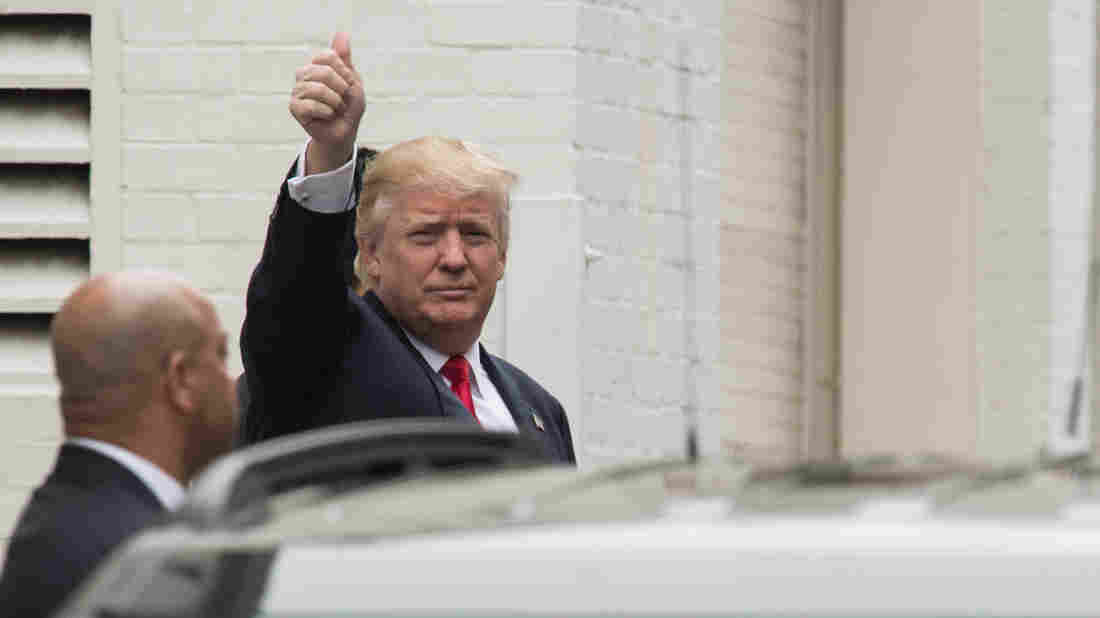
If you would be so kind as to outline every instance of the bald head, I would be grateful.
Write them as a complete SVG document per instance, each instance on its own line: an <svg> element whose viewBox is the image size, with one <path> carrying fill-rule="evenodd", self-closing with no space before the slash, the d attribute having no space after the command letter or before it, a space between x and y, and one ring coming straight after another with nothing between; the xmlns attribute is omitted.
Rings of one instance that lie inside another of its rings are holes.
<svg viewBox="0 0 1100 618"><path fill-rule="evenodd" d="M68 421L92 403L123 399L128 410L137 410L152 393L154 379L171 352L195 350L207 336L204 327L214 312L210 304L181 280L165 274L146 272L130 272L97 276L79 287L66 301L54 318L51 327L51 338L57 376L61 386L62 411Z"/></svg>

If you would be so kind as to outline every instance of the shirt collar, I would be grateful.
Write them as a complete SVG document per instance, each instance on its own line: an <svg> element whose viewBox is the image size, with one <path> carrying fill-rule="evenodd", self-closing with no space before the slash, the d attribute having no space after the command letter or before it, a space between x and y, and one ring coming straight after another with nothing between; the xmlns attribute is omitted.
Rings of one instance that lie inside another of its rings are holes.
<svg viewBox="0 0 1100 618"><path fill-rule="evenodd" d="M126 468L138 477L154 494L163 506L168 510L174 510L182 503L185 497L185 490L181 483L148 460L114 444L88 438L75 437L66 439L64 443L91 449L115 461Z"/></svg>
<svg viewBox="0 0 1100 618"><path fill-rule="evenodd" d="M438 373L443 366L450 357L439 352L414 336L406 330L403 329L405 333L414 347L421 355L433 370ZM475 341L471 348L462 355L470 364L475 375L479 375L481 369L480 356L480 346L479 341Z"/></svg>

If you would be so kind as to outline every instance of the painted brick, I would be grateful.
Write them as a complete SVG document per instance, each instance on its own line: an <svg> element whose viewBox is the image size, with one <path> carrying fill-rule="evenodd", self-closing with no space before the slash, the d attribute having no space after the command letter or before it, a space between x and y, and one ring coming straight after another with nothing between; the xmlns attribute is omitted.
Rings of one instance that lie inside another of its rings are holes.
<svg viewBox="0 0 1100 618"><path fill-rule="evenodd" d="M583 322L586 334L586 342L594 348L617 352L628 353L644 350L644 346L639 345L638 334L641 330L642 318L638 311L629 306L597 303L589 303L583 310Z"/></svg>
<svg viewBox="0 0 1100 618"><path fill-rule="evenodd" d="M198 89L202 91L222 95L239 90L241 66L239 48L204 48L195 50L195 61L196 81Z"/></svg>
<svg viewBox="0 0 1100 618"><path fill-rule="evenodd" d="M499 1L480 3L451 3L434 5L429 13L431 42L442 45L470 47L549 47L570 48L575 44L577 37L577 7L570 3L520 3Z"/></svg>
<svg viewBox="0 0 1100 618"><path fill-rule="evenodd" d="M584 285L585 296L590 299L598 299L602 302L613 303L628 303L635 302L637 289L632 283L640 276L637 272L637 266L632 259L611 255L592 263L586 268Z"/></svg>
<svg viewBox="0 0 1100 618"><path fill-rule="evenodd" d="M656 257L660 260L672 263L683 263L686 257L685 244L685 228L689 223L687 219L681 215L677 214L653 213L649 218L649 224L661 231L655 237L657 241L657 248Z"/></svg>
<svg viewBox="0 0 1100 618"><path fill-rule="evenodd" d="M791 375L743 366L739 366L724 379L724 388L733 393L743 395L765 395L775 397L787 397L794 393L798 393L801 386L801 375Z"/></svg>
<svg viewBox="0 0 1100 618"><path fill-rule="evenodd" d="M240 50L240 88L243 93L282 94L288 99L295 81L295 71L309 63L312 53L309 47L303 45L291 47L245 47ZM353 47L353 63L355 54Z"/></svg>
<svg viewBox="0 0 1100 618"><path fill-rule="evenodd" d="M162 269L180 273L203 292L213 293L243 290L247 285L252 269L258 261L263 246L259 242L176 244L166 244L130 242L123 246L123 262L125 268L147 268Z"/></svg>
<svg viewBox="0 0 1100 618"><path fill-rule="evenodd" d="M161 42L166 43L179 43L191 41L194 37L195 23L191 2L152 2L148 0L126 0L120 10L123 40L147 43Z"/></svg>
<svg viewBox="0 0 1100 618"><path fill-rule="evenodd" d="M638 112L600 105L584 105L577 109L577 140L580 147L591 148L604 152L626 157L638 156L640 144L640 130Z"/></svg>
<svg viewBox="0 0 1100 618"><path fill-rule="evenodd" d="M806 72L806 59L803 55L786 53L781 50L760 47L736 42L728 38L724 43L723 50L724 66L723 71L731 69L742 69L748 71L756 71L761 74L783 79L792 79L799 80L804 79ZM725 74L721 78L726 79Z"/></svg>
<svg viewBox="0 0 1100 618"><path fill-rule="evenodd" d="M684 364L689 358L696 361L698 357L697 350L688 348L692 341L688 336L684 318L681 312L657 311L647 314L648 321L652 336L647 354L676 360L682 376ZM678 403L682 399L678 399L669 403ZM686 394L680 397L685 398Z"/></svg>
<svg viewBox="0 0 1100 618"><path fill-rule="evenodd" d="M130 188L208 191L268 190L274 193L301 146L284 146L176 145L167 146L125 145L123 149L123 185Z"/></svg>
<svg viewBox="0 0 1100 618"><path fill-rule="evenodd" d="M182 194L126 193L123 198L123 236L128 239L137 240L194 241L197 236L197 219L192 197Z"/></svg>
<svg viewBox="0 0 1100 618"><path fill-rule="evenodd" d="M721 119L721 84L716 80L693 77L689 83L689 93L687 109L685 110L687 115L697 120L695 125L699 126L699 119L708 123L718 123Z"/></svg>
<svg viewBox="0 0 1100 618"><path fill-rule="evenodd" d="M171 92L190 91L196 88L194 69L194 58L191 50L179 48L129 48L124 52L123 59L122 85L124 92Z"/></svg>
<svg viewBox="0 0 1100 618"><path fill-rule="evenodd" d="M789 183L770 182L737 177L730 166L724 170L724 175L721 189L723 203L740 205L741 209L726 209L722 212L723 222L734 223L752 218L763 220L772 219L774 223L762 224L761 227L788 227L788 219L795 219L793 225L796 230L800 230L804 221L801 205L803 190L801 184L793 185Z"/></svg>
<svg viewBox="0 0 1100 618"><path fill-rule="evenodd" d="M797 291L801 289L802 282L796 271L771 264L759 259L752 260L729 256L724 245L721 265L723 287L732 286L734 290L738 290L742 285L759 286L766 286L770 289L780 291ZM739 310L738 306L732 305L723 309L723 313L732 313Z"/></svg>
<svg viewBox="0 0 1100 618"><path fill-rule="evenodd" d="M739 0L736 2L726 3L727 14L737 12L749 13L772 21L795 26L804 26L808 17L805 2L798 0Z"/></svg>
<svg viewBox="0 0 1100 618"><path fill-rule="evenodd" d="M399 94L404 96L413 95L446 95L459 96L469 94L472 86L472 62L470 52L463 50L401 50L397 51L378 51L363 55L356 63L364 84L365 92L369 95Z"/></svg>
<svg viewBox="0 0 1100 618"><path fill-rule="evenodd" d="M708 316L697 315L695 322L695 335L698 356L703 365L714 368L721 359L722 347L720 328L720 313L716 310L720 307L717 302L699 302L700 306L705 307L708 311ZM713 398L705 405L711 408L720 408L721 402L718 398L718 386L721 381L716 369L712 374L708 374L707 379L713 380L713 384L708 384L704 390ZM717 281L708 281L708 285L701 285L700 289L718 290L719 285ZM716 275L710 279L717 279Z"/></svg>
<svg viewBox="0 0 1100 618"><path fill-rule="evenodd" d="M653 458L680 455L684 452L684 418L678 410L664 410L657 412L645 408L629 407L609 411L598 405L593 405L601 412L587 417L585 431L581 439L585 446L593 450L591 455L595 463L629 459Z"/></svg>
<svg viewBox="0 0 1100 618"><path fill-rule="evenodd" d="M666 310L681 310L684 306L685 293L683 280L685 272L681 266L662 262L657 262L652 280L655 292L653 296L656 301L656 308Z"/></svg>
<svg viewBox="0 0 1100 618"><path fill-rule="evenodd" d="M307 135L288 110L288 96L229 96L213 98L204 98L199 101L197 119L199 139L206 142L246 144L250 143L290 143L299 145L306 141Z"/></svg>
<svg viewBox="0 0 1100 618"><path fill-rule="evenodd" d="M734 43L778 50L793 55L804 54L808 40L804 26L778 22L746 12L734 11L725 16L723 27L726 40Z"/></svg>
<svg viewBox="0 0 1100 618"><path fill-rule="evenodd" d="M473 90L479 94L492 94L512 96L555 95L570 95L576 92L578 55L572 51L542 50L509 50L503 51L485 50L474 53L472 57L472 78Z"/></svg>
<svg viewBox="0 0 1100 618"><path fill-rule="evenodd" d="M722 325L721 334L724 340L746 341L784 346L791 345L799 345L801 341L801 322L780 316L755 314L750 312L738 311L730 307L723 307L723 315L726 319Z"/></svg>
<svg viewBox="0 0 1100 618"><path fill-rule="evenodd" d="M726 145L719 125L710 125L703 123L695 134L695 139L693 151L698 168L714 174L720 173L724 151Z"/></svg>
<svg viewBox="0 0 1100 618"><path fill-rule="evenodd" d="M587 352L583 357L584 367L583 375L586 394L623 401L633 397L633 382L630 370L631 365L629 357L601 351Z"/></svg>
<svg viewBox="0 0 1100 618"><path fill-rule="evenodd" d="M638 199L637 179L639 175L638 165L635 161L614 159L585 153L578 166L578 191L586 197L609 203L636 203Z"/></svg>
<svg viewBox="0 0 1100 618"><path fill-rule="evenodd" d="M645 111L674 116L683 114L679 82L681 73L664 65L641 66L637 70L637 87L640 93L637 98L638 104Z"/></svg>
<svg viewBox="0 0 1100 618"><path fill-rule="evenodd" d="M156 93L206 91L222 93L235 91L238 87L240 68L239 53L234 49L143 48L132 47L125 50L123 58L122 84L124 91Z"/></svg>
<svg viewBox="0 0 1100 618"><path fill-rule="evenodd" d="M303 42L310 42L319 45L328 45L332 30L342 24L351 24L351 0L328 0L312 3L279 2L276 8L264 0L241 0L230 2L219 0L192 0L197 40L203 42L233 43L244 42L291 44Z"/></svg>
<svg viewBox="0 0 1100 618"><path fill-rule="evenodd" d="M358 25L353 41L353 55L356 48L379 48L386 49L427 47L428 39L430 6L417 0L375 0L371 2L352 2L352 14L351 23Z"/></svg>
<svg viewBox="0 0 1100 618"><path fill-rule="evenodd" d="M167 96L144 95L125 97L122 104L122 116L123 134L128 141L153 141L190 142L195 140L197 124L194 101L184 96Z"/></svg>
<svg viewBox="0 0 1100 618"><path fill-rule="evenodd" d="M425 99L414 100L369 102L367 116L360 128L360 143L367 144L395 143L417 136L434 134L457 137L477 142L502 145L506 143L560 142L563 137L574 135L575 119L575 105L567 99L548 98L531 100Z"/></svg>
<svg viewBox="0 0 1100 618"><path fill-rule="evenodd" d="M796 399L771 398L730 393L727 399L728 414L723 415L723 437L728 446L730 454L758 458L764 456L782 461L792 461L797 459L799 450L798 439L800 432L800 402Z"/></svg>
<svg viewBox="0 0 1100 618"><path fill-rule="evenodd" d="M790 105L796 105L801 104L805 95L805 80L779 75L763 74L751 67L742 68L738 67L732 67L727 69L723 76L723 80L727 83L726 93L733 97L741 96L758 97L772 99Z"/></svg>
<svg viewBox="0 0 1100 618"><path fill-rule="evenodd" d="M722 205L721 190L722 177L718 174L710 175L697 174L692 187L692 192L695 216L704 221L716 226L721 220L721 209Z"/></svg>
<svg viewBox="0 0 1100 618"><path fill-rule="evenodd" d="M485 145L487 149L496 154L505 165L519 173L521 181L516 189L516 195L571 194L575 192L575 183L578 154L571 143L551 143L510 143Z"/></svg>
<svg viewBox="0 0 1100 618"><path fill-rule="evenodd" d="M478 122L476 126L482 141L499 142L560 141L563 136L576 134L576 107L567 99L547 98L528 101L501 100L489 102L477 107L475 118Z"/></svg>
<svg viewBox="0 0 1100 618"><path fill-rule="evenodd" d="M642 41L642 19L638 13L632 11L600 6L582 5L579 10L577 32L577 46L583 51L636 58L640 56Z"/></svg>
<svg viewBox="0 0 1100 618"><path fill-rule="evenodd" d="M618 205L614 206L590 201L586 206L583 218L586 242L598 250L608 254L619 256L634 254L639 255L650 255L656 251L653 247L655 241L650 237L642 216Z"/></svg>
<svg viewBox="0 0 1100 618"><path fill-rule="evenodd" d="M640 101L650 100L648 82L642 81L648 68L629 61L592 54L579 54L577 71L578 97L583 101L622 106L637 106Z"/></svg>
<svg viewBox="0 0 1100 618"><path fill-rule="evenodd" d="M248 194L212 194L200 193L195 196L198 225L198 237L205 241L232 241L239 240L262 241L265 237L269 218L273 209L274 200L270 195Z"/></svg>

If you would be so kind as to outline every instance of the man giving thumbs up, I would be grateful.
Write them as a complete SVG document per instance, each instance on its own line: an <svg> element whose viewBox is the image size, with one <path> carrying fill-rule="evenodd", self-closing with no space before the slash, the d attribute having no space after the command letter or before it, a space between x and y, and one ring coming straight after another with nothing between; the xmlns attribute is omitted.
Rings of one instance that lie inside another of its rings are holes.
<svg viewBox="0 0 1100 618"><path fill-rule="evenodd" d="M523 432L538 441L550 460L575 461L568 422L559 401L517 367L489 353L480 343L481 330L505 267L509 236L509 194L518 176L469 142L432 136L404 142L379 153L354 147L365 105L363 83L353 64L348 36L338 32L327 49L298 71L288 109L311 138L281 188L262 257L249 285L246 319L241 338L249 402L242 431L247 443L306 429L357 420L397 417L447 417L495 431ZM348 274L353 261L356 277Z"/></svg>

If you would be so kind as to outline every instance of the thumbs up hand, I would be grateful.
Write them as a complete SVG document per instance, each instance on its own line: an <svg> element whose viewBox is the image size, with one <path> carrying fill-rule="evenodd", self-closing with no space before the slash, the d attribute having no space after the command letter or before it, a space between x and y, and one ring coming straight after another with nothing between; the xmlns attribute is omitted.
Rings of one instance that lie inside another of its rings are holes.
<svg viewBox="0 0 1100 618"><path fill-rule="evenodd" d="M350 43L347 33L338 32L333 36L330 48L318 54L306 65L296 71L296 80L289 103L290 112L311 138L306 154L305 175L320 173L338 168L349 160L353 152L359 124L365 109L364 92L361 79L352 62Z"/></svg>

